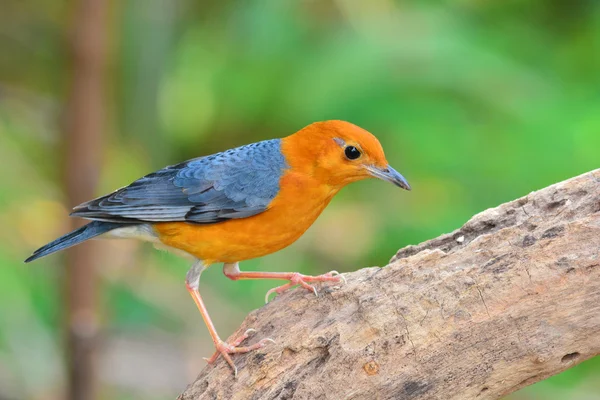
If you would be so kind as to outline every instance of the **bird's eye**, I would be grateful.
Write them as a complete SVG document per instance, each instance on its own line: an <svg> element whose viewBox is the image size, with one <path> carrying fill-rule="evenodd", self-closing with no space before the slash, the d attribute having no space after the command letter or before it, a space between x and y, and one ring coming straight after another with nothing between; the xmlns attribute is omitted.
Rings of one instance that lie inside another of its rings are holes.
<svg viewBox="0 0 600 400"><path fill-rule="evenodd" d="M361 155L361 153L356 147L352 146L347 146L345 149L345 156L350 160L354 160L358 159Z"/></svg>

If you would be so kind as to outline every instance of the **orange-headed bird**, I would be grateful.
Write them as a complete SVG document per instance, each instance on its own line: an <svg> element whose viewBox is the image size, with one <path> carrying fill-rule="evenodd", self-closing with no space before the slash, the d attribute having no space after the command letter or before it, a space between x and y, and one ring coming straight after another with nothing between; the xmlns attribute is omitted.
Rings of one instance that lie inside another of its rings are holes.
<svg viewBox="0 0 600 400"><path fill-rule="evenodd" d="M201 313L216 347L216 353L207 361L212 364L221 354L237 373L230 354L246 352L263 347L270 339L264 339L251 346L240 346L252 330L229 343L224 342L217 333L199 292L200 274L211 264L224 263L223 273L230 279L280 279L290 282L271 290L266 294L281 293L297 284L316 293L310 282L339 281L340 275L334 271L318 276L308 276L297 273L240 271L238 262L273 253L293 243L309 228L335 195L349 183L373 177L387 181L407 190L411 188L404 177L389 165L379 141L367 131L348 122L334 120L314 123L285 138L262 141L167 167L144 177L110 194L77 206L71 215L88 219L92 222L38 249L25 262L31 261L98 236L142 239L191 255L196 261L186 274L186 286Z"/></svg>

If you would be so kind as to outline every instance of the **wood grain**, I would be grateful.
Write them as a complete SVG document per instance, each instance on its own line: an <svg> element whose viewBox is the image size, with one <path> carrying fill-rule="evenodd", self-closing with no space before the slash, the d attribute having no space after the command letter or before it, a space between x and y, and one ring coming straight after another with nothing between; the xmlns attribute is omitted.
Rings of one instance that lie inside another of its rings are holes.
<svg viewBox="0 0 600 400"><path fill-rule="evenodd" d="M334 287L321 285L319 298L299 289L285 294L247 316L237 335L252 327L259 331L251 342L263 337L272 337L278 342L254 353L233 357L240 372L236 380L223 360L206 367L178 399L495 399L560 372L598 354L600 350L600 171L596 170L478 214L456 231L418 245L403 248L385 268L368 268L346 274L347 284Z"/></svg>

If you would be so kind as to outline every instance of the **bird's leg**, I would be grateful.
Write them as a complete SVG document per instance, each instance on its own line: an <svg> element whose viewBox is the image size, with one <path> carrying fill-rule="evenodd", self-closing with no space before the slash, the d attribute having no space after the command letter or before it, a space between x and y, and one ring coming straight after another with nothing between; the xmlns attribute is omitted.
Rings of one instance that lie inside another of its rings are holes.
<svg viewBox="0 0 600 400"><path fill-rule="evenodd" d="M186 276L186 288L194 300L208 329L217 350L211 358L205 360L209 363L214 363L220 354L233 369L237 377L237 369L230 355L236 353L244 353L264 347L269 342L274 342L271 338L264 339L253 345L249 346L238 346L255 330L249 329L242 335L234 340L230 344L221 340L208 313L198 289L201 273L206 269L206 265L202 261L198 261L191 267Z"/></svg>
<svg viewBox="0 0 600 400"><path fill-rule="evenodd" d="M336 282L345 281L344 277L336 271L332 271L322 275L314 276L303 275L299 273L283 272L248 272L240 271L239 267L239 263L225 263L223 269L224 274L229 278L233 280L248 279L269 279L288 280L289 283L274 288L268 291L265 298L266 303L269 297L272 293L280 294L294 286L299 285L312 292L317 295L316 288L308 283L311 282Z"/></svg>

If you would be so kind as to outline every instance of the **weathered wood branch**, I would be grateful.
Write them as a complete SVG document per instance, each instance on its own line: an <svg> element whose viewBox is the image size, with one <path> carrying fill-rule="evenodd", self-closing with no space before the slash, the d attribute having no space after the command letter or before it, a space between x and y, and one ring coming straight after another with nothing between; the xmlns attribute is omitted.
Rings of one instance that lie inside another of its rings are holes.
<svg viewBox="0 0 600 400"><path fill-rule="evenodd" d="M258 330L256 337L273 337L278 343L253 353L233 357L240 371L237 380L223 360L205 368L179 399L495 399L560 372L598 354L600 349L600 171L596 170L476 215L459 230L424 243L402 249L385 268L368 268L346 274L347 284L337 287L321 286L319 299L300 289L283 295L247 317L238 334L251 327Z"/></svg>

